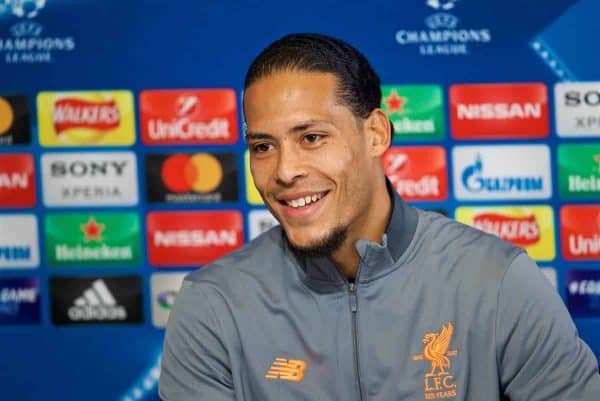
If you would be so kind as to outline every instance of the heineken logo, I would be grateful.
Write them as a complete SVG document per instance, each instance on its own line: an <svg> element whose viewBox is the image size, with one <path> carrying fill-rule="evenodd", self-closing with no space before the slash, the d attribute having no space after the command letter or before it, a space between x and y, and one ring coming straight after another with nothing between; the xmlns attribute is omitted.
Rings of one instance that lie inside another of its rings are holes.
<svg viewBox="0 0 600 401"><path fill-rule="evenodd" d="M56 266L90 264L107 264L130 265L138 264L140 260L139 222L135 213L119 212L120 213L70 214L51 214L46 217L46 253L49 264Z"/></svg>
<svg viewBox="0 0 600 401"><path fill-rule="evenodd" d="M559 182L559 191L562 198L569 199L596 199L600 193L600 144L560 144L558 150Z"/></svg>
<svg viewBox="0 0 600 401"><path fill-rule="evenodd" d="M382 107L392 122L395 133L394 140L437 140L442 139L444 135L443 112L443 96L441 88L435 85L402 85L398 86L384 85L382 89Z"/></svg>

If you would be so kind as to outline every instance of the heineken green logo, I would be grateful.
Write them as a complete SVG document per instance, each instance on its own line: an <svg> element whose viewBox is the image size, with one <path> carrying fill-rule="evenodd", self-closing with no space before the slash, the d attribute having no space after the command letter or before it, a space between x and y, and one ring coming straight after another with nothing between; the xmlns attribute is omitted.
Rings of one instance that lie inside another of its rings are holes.
<svg viewBox="0 0 600 401"><path fill-rule="evenodd" d="M558 149L559 183L559 190L561 197L568 199L596 199L600 194L600 144L572 144L567 145L560 145Z"/></svg>
<svg viewBox="0 0 600 401"><path fill-rule="evenodd" d="M128 266L139 264L141 259L140 252L140 230L138 217L135 213L123 212L101 213L51 214L46 216L45 224L46 242L46 257L49 265L55 266L86 265L124 265Z"/></svg>
<svg viewBox="0 0 600 401"><path fill-rule="evenodd" d="M443 95L441 87L434 85L413 85L401 86L383 85L382 90L382 102L381 106L388 116L393 124L395 133L394 140L441 140L444 136L443 103Z"/></svg>

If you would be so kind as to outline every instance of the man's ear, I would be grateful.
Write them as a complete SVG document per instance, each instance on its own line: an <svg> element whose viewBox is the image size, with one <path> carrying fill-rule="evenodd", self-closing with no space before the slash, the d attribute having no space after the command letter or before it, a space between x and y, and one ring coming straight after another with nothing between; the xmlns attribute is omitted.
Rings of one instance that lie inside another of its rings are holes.
<svg viewBox="0 0 600 401"><path fill-rule="evenodd" d="M385 112L379 108L375 108L370 114L365 121L365 131L367 134L367 146L369 147L369 151L372 156L377 158L382 156L385 151L390 147L391 141L391 123Z"/></svg>

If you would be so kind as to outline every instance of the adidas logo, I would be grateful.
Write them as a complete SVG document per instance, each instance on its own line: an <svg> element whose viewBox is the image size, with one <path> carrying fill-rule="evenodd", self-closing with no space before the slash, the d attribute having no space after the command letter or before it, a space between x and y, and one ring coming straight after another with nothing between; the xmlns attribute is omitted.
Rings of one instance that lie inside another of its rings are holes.
<svg viewBox="0 0 600 401"><path fill-rule="evenodd" d="M91 287L85 290L81 296L75 299L74 305L68 309L68 315L71 320L76 321L89 321L93 320L110 321L119 321L127 319L127 310L122 306L118 305L114 297L102 279L98 279L92 283Z"/></svg>

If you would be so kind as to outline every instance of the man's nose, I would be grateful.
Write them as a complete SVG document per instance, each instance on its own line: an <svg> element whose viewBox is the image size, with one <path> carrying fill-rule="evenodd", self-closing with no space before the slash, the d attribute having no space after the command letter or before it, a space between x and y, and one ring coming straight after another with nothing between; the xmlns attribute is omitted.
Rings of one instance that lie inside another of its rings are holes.
<svg viewBox="0 0 600 401"><path fill-rule="evenodd" d="M287 147L283 147L280 149L276 174L277 180L281 185L288 186L292 185L298 179L306 176L306 160L302 158L302 157L298 151L292 148Z"/></svg>

